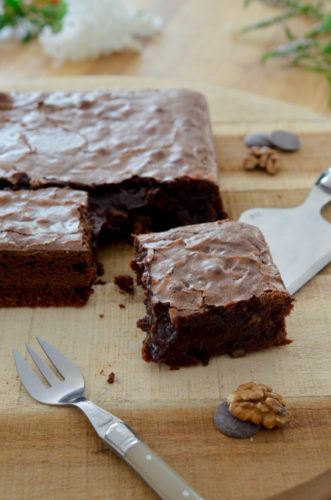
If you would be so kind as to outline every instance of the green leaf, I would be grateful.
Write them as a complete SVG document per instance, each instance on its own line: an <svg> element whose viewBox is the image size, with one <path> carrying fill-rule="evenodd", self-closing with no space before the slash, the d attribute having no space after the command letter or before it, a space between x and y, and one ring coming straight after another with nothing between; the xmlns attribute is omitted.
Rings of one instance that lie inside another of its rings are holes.
<svg viewBox="0 0 331 500"><path fill-rule="evenodd" d="M265 64L268 59L273 57L277 57L279 56L279 52L278 54L277 50L272 50L263 54L261 58L261 63L264 64Z"/></svg>
<svg viewBox="0 0 331 500"><path fill-rule="evenodd" d="M244 0L243 3L243 7L246 8L248 7L250 3L252 3L253 0Z"/></svg>
<svg viewBox="0 0 331 500"><path fill-rule="evenodd" d="M323 21L322 20L321 27L322 31L326 33L331 33L331 12L330 15L329 13Z"/></svg>
<svg viewBox="0 0 331 500"><path fill-rule="evenodd" d="M283 25L284 33L288 42L272 48L263 54L260 62L265 63L269 58L281 57L286 58L289 63L294 66L299 66L311 71L319 72L325 76L330 85L330 106L331 104L331 14L330 8L331 0L259 0L264 4L278 8L279 12L276 16L256 22L243 28L240 33L246 33L255 29L266 28L275 24L279 24ZM284 22L293 18L304 18L314 23L306 33L296 33ZM244 0L244 6L246 7L254 0Z"/></svg>
<svg viewBox="0 0 331 500"><path fill-rule="evenodd" d="M244 34L250 31L257 29L265 28L278 23L282 21L286 20L295 15L293 12L289 11L283 14L266 19L252 24L245 27L241 30L240 29L240 33Z"/></svg>
<svg viewBox="0 0 331 500"><path fill-rule="evenodd" d="M328 103L330 107L331 105L331 76L328 76L326 77L329 84L329 99Z"/></svg>
<svg viewBox="0 0 331 500"><path fill-rule="evenodd" d="M286 44L279 45L276 50L277 51L279 56L284 56L292 53L299 52L305 50L314 46L316 46L316 41L312 39L308 39L301 37L300 37L293 40Z"/></svg>
<svg viewBox="0 0 331 500"><path fill-rule="evenodd" d="M289 40L293 40L295 37L289 27L287 25L284 27L284 31L286 35Z"/></svg>
<svg viewBox="0 0 331 500"><path fill-rule="evenodd" d="M29 32L22 38L21 42L24 43L26 43L32 39L33 35L31 32Z"/></svg>
<svg viewBox="0 0 331 500"><path fill-rule="evenodd" d="M44 26L48 25L55 31L61 31L63 18L66 12L66 2L62 0L54 4L52 0L45 1L33 0L29 1L25 0L3 0L3 13L0 17L0 29L6 26L15 26L27 21L31 25L35 28L28 31L23 37L22 42L25 42L29 40L41 30Z"/></svg>
<svg viewBox="0 0 331 500"><path fill-rule="evenodd" d="M329 42L323 47L322 52L322 53L327 54L331 54L331 41Z"/></svg>
<svg viewBox="0 0 331 500"><path fill-rule="evenodd" d="M24 8L22 0L4 0L4 11L7 15L16 16L24 16Z"/></svg>

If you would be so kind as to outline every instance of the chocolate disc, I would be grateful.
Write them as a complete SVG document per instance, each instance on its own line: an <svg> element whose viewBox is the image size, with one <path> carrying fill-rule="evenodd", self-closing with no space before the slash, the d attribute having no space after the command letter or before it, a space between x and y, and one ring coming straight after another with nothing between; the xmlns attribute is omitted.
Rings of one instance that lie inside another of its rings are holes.
<svg viewBox="0 0 331 500"><path fill-rule="evenodd" d="M301 144L299 138L295 134L282 130L278 130L271 133L270 138L272 145L278 149L290 152L295 151L299 149Z"/></svg>
<svg viewBox="0 0 331 500"><path fill-rule="evenodd" d="M227 401L223 401L220 405L216 410L214 416L214 422L217 429L222 433L230 437L237 438L248 438L254 435L261 430L262 426L261 424L255 424L249 421L243 421L232 415L229 410Z"/></svg>
<svg viewBox="0 0 331 500"><path fill-rule="evenodd" d="M257 133L252 133L247 135L244 140L246 146L251 147L257 146L261 147L266 146L271 147L272 145L269 134L261 132L255 132Z"/></svg>

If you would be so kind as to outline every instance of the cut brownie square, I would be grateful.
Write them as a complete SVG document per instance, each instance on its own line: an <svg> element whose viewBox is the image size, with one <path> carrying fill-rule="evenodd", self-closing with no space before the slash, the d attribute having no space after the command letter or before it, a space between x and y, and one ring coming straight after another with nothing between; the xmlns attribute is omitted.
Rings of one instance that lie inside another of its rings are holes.
<svg viewBox="0 0 331 500"><path fill-rule="evenodd" d="M136 256L131 265L138 275L138 281L146 290L147 315L137 323L147 334L143 347L143 358L147 361L163 362L173 366L186 366L202 361L205 365L211 356L227 353L235 356L273 346L283 345L291 342L286 338L285 319L292 307L292 298L285 288L278 270L273 262L269 249L259 228L246 224L227 220L172 229L166 232L134 236Z"/></svg>
<svg viewBox="0 0 331 500"><path fill-rule="evenodd" d="M93 225L96 236L103 240L109 239L116 233L127 236L134 232L158 231L177 226L225 218L217 181L218 172L209 118L207 103L203 95L190 90L144 90L140 91L111 91L35 93L25 94L14 92L0 95L0 187L22 188L27 187L68 186L89 191L90 195L89 217Z"/></svg>
<svg viewBox="0 0 331 500"><path fill-rule="evenodd" d="M27 190L11 191L7 190L0 192L0 306L42 306L81 305L85 304L92 290L91 286L95 276L95 264L91 246L91 232L87 220L88 193L67 189L49 188L37 191Z"/></svg>

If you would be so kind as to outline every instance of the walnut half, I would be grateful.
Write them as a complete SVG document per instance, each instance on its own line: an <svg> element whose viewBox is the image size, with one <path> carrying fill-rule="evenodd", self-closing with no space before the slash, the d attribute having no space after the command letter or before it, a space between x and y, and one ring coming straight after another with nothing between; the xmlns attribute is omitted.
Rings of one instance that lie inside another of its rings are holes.
<svg viewBox="0 0 331 500"><path fill-rule="evenodd" d="M271 175L275 175L279 171L281 162L280 156L278 154L275 150L266 146L260 147L256 146L251 148L245 157L243 161L243 165L244 169L248 170L252 170L258 167L264 169L267 173Z"/></svg>
<svg viewBox="0 0 331 500"><path fill-rule="evenodd" d="M263 426L270 429L274 427L284 427L291 419L290 413L286 407L285 401L279 394L272 392L272 388L264 384L257 384L253 382L249 382L238 387L235 392L230 395L227 400L230 412L236 417L244 421L248 420L256 424L262 423Z"/></svg>

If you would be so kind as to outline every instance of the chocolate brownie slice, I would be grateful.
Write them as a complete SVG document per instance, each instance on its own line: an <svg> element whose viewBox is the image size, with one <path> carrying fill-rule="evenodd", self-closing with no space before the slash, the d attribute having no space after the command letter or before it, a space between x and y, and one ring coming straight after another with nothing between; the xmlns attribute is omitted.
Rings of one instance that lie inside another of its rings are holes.
<svg viewBox="0 0 331 500"><path fill-rule="evenodd" d="M0 306L42 306L81 305L85 304L92 290L91 286L95 276L95 264L91 248L91 232L87 220L87 193L69 189L50 188L36 191L30 190L0 191Z"/></svg>
<svg viewBox="0 0 331 500"><path fill-rule="evenodd" d="M217 167L206 100L201 94L187 90L146 90L142 91L111 91L35 93L25 94L14 92L0 95L0 187L22 188L56 186L66 186L90 191L89 215L97 238L108 239L117 233L124 236L149 230L158 231L177 226L219 219L225 217L217 182Z"/></svg>
<svg viewBox="0 0 331 500"><path fill-rule="evenodd" d="M183 366L202 362L206 364L211 356L228 353L233 356L291 342L286 338L285 319L292 307L292 298L285 288L278 270L272 260L271 254L262 234L255 226L227 220L172 229L166 232L134 236L136 259L131 263L138 276L138 281L146 290L147 315L137 323L147 334L143 348L143 358L148 361L164 362L173 366Z"/></svg>

